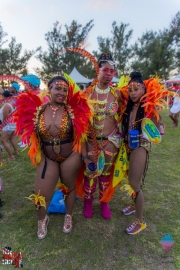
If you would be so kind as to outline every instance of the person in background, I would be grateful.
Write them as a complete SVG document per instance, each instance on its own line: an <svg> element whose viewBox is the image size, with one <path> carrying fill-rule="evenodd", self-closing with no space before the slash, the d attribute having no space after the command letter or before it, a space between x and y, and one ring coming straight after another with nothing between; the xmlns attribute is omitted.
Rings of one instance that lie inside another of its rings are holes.
<svg viewBox="0 0 180 270"><path fill-rule="evenodd" d="M82 85L79 86L81 90L84 90L84 85L80 84Z"/></svg>
<svg viewBox="0 0 180 270"><path fill-rule="evenodd" d="M3 127L1 137L2 144L3 144L5 149L9 155L9 157L8 158L3 160L3 162L5 162L15 160L14 154L15 155L19 154L18 153L18 151L14 137L15 127L16 129L16 124L14 123L8 123ZM3 122L14 110L13 106L9 103L5 103L0 110L0 120ZM10 97L13 96L9 91L4 91L2 94L4 98ZM11 147L11 145L14 151L14 152L12 151Z"/></svg>
<svg viewBox="0 0 180 270"><path fill-rule="evenodd" d="M170 109L169 117L171 118L173 122L173 126L174 128L178 128L178 121L180 109L180 88L178 87L176 91L176 96L174 98L172 106Z"/></svg>
<svg viewBox="0 0 180 270"><path fill-rule="evenodd" d="M29 83L30 86L33 91L33 92L35 95L39 95L40 93L40 84L41 82L39 77L34 74L29 74L26 76L22 76L21 79ZM44 96L42 99L42 103L44 104L50 101L50 98L48 96ZM26 147L28 145L22 142L19 142L18 145L22 148ZM27 89L24 90L27 91Z"/></svg>
<svg viewBox="0 0 180 270"><path fill-rule="evenodd" d="M40 90L40 85L41 81L40 81L39 77L34 74L29 74L26 76L22 76L21 79L28 82L35 95L39 95L41 91ZM42 99L42 103L44 104L48 102L50 102L50 98L48 96L44 96ZM27 90L26 88L25 91Z"/></svg>
<svg viewBox="0 0 180 270"><path fill-rule="evenodd" d="M10 86L9 90L13 95L14 96L18 96L21 91L20 90L20 85L18 83L14 82L13 84L12 82L11 88Z"/></svg>

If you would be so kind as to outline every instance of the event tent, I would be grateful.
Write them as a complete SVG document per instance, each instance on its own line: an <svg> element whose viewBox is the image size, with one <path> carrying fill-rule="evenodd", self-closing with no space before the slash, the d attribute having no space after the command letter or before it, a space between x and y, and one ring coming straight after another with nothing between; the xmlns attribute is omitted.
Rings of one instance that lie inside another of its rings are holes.
<svg viewBox="0 0 180 270"><path fill-rule="evenodd" d="M118 83L119 82L119 78L113 77L112 82L113 83Z"/></svg>
<svg viewBox="0 0 180 270"><path fill-rule="evenodd" d="M180 74L175 77L171 79L166 81L166 83L170 83L168 84L173 83L177 83L175 82L180 83Z"/></svg>
<svg viewBox="0 0 180 270"><path fill-rule="evenodd" d="M75 66L72 71L69 75L76 83L81 84L79 83L83 84L87 84L92 81L93 81L93 79L89 79L80 74L76 68ZM115 77L113 77L112 82L113 83L118 83L119 81L119 79Z"/></svg>
<svg viewBox="0 0 180 270"><path fill-rule="evenodd" d="M79 73L77 69L74 67L72 71L69 75L76 83L86 84L90 82L91 80L92 79L88 79Z"/></svg>

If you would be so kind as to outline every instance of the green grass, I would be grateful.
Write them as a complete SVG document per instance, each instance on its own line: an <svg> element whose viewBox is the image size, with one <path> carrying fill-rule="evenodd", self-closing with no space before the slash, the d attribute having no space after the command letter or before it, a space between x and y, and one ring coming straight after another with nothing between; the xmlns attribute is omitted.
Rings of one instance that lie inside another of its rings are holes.
<svg viewBox="0 0 180 270"><path fill-rule="evenodd" d="M4 190L1 197L4 202L4 206L0 209L4 217L0 221L0 247L7 246L11 246L13 251L21 251L23 255L23 259L24 269L33 270L57 269L60 270L123 270L134 269L142 270L173 269L180 269L180 219L179 215L180 197L180 186L179 182L180 174L180 128L174 130L170 119L166 116L167 110L162 113L164 121L166 125L166 130L161 144L153 147L153 151L150 155L149 169L145 180L144 191L145 200L144 215L147 225L147 229L136 236L130 236L126 235L124 230L132 221L134 216L125 217L121 213L121 209L129 202L129 198L118 189L110 204L112 212L112 219L107 221L101 217L99 209L98 193L94 202L94 215L92 219L85 219L82 214L83 204L82 200L77 200L74 211L74 224L72 232L66 235L62 231L64 216L59 214L50 215L50 220L47 237L41 241L37 239L36 235L37 227L37 217L34 207L25 197L29 196L32 192L34 185L36 170L31 164L27 155L27 150L21 153L15 161L4 164L0 169L0 176L2 177L4 185ZM167 254L162 248L160 244L160 240L166 233L170 233L174 240L174 245ZM170 255L174 256L174 265L163 265L161 262L161 255ZM4 266L0 264L0 269L13 269L13 266ZM6 157L5 151L2 157Z"/></svg>

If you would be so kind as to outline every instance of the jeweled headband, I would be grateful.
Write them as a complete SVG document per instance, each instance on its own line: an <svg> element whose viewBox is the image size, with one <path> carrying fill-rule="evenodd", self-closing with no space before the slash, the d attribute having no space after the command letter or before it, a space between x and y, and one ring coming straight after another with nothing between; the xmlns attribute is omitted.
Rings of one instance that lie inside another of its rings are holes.
<svg viewBox="0 0 180 270"><path fill-rule="evenodd" d="M113 59L111 54L106 52L104 53L102 53L98 60L98 64L100 68L102 64L106 62L107 62L111 65L115 66L115 63Z"/></svg>

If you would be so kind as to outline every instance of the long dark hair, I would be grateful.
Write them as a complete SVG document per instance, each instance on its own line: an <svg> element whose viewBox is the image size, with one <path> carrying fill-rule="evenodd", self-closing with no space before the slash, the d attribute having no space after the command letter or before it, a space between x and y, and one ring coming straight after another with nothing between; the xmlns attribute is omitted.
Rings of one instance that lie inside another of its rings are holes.
<svg viewBox="0 0 180 270"><path fill-rule="evenodd" d="M124 115L123 114L122 125L124 134L126 135L128 134L129 124L130 115L133 109L134 103L131 99L129 99ZM141 124L142 121L141 121L144 117L145 116L144 112L144 108L141 106L145 103L141 102L140 102L136 115L135 121L136 123L134 127L134 129L138 130L140 134L142 133ZM132 82L142 83L144 85L145 89L145 94L146 92L146 88L143 82L141 73L136 71L135 71L130 74L131 80L130 79L129 84Z"/></svg>

